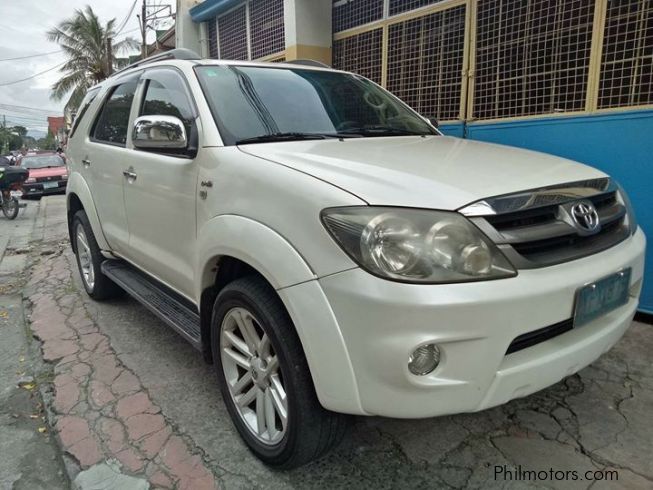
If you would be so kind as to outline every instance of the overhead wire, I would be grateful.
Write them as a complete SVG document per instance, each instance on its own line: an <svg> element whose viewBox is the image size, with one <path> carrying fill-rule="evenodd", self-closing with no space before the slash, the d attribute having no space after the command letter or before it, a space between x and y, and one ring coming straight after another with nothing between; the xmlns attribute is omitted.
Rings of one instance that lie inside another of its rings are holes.
<svg viewBox="0 0 653 490"><path fill-rule="evenodd" d="M42 53L30 55L11 58L8 58L0 59L0 62L7 61L13 61L26 59L55 54L60 52L63 50L57 50L55 51L48 52L46 53Z"/></svg>
<svg viewBox="0 0 653 490"><path fill-rule="evenodd" d="M38 123L42 124L47 125L47 118L26 118L19 116L8 114L0 114L0 116L12 121L28 123Z"/></svg>
<svg viewBox="0 0 653 490"><path fill-rule="evenodd" d="M4 103L0 102L0 108L4 108L6 110L12 110L12 108L21 110L25 110L43 112L50 113L54 112L55 113L60 112L60 110L50 109L37 108L33 107L16 105Z"/></svg>
<svg viewBox="0 0 653 490"><path fill-rule="evenodd" d="M134 1L131 6L128 13L124 19L121 23L114 36L116 36L121 33L127 24L133 12L137 2L137 0L134 0Z"/></svg>
<svg viewBox="0 0 653 490"><path fill-rule="evenodd" d="M60 67L67 62L65 61L63 62L58 64L52 67L47 69L28 77L22 79L16 80L9 82L0 83L0 86L6 86L14 84L23 82L37 77L46 73L54 70Z"/></svg>

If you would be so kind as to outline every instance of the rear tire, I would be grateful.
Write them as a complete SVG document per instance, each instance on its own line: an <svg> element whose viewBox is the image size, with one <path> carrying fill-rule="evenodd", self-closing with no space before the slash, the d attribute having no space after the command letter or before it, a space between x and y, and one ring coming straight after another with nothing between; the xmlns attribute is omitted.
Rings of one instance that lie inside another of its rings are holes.
<svg viewBox="0 0 653 490"><path fill-rule="evenodd" d="M72 225L73 234L72 238L75 242L74 248L78 266L83 285L89 296L96 300L104 300L116 297L121 295L125 292L117 285L101 272L101 264L105 259L102 255L85 212L81 210L74 215Z"/></svg>
<svg viewBox="0 0 653 490"><path fill-rule="evenodd" d="M11 220L15 219L18 215L19 211L19 200L12 196L9 200L5 200L2 207L2 211L4 215L7 219Z"/></svg>
<svg viewBox="0 0 653 490"><path fill-rule="evenodd" d="M222 290L215 301L212 318L212 352L223 400L240 435L253 453L266 464L281 469L295 468L320 457L340 442L349 425L349 416L328 411L321 406L317 398L304 352L292 322L275 291L260 277L250 276L233 281ZM264 416L259 416L259 409L263 410ZM282 416L285 412L285 423Z"/></svg>

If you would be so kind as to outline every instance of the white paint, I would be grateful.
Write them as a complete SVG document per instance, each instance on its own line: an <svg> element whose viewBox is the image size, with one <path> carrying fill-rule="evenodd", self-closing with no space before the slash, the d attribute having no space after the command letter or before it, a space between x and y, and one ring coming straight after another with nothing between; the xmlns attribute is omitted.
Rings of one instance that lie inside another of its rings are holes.
<svg viewBox="0 0 653 490"><path fill-rule="evenodd" d="M477 200L481 196L493 196L531 188L604 177L603 173L590 167L557 157L520 149L444 136L407 136L400 137L347 139L343 142L332 140L303 141L241 146L245 152L281 163L346 189L370 204L453 210Z"/></svg>
<svg viewBox="0 0 653 490"><path fill-rule="evenodd" d="M521 271L511 279L451 284L408 284L382 279L363 271L343 252L319 220L320 212L329 207L379 205L452 210L489 196L605 176L598 170L553 156L512 148L441 136L338 139L224 146L190 61L168 60L145 65L145 70L171 64L182 71L197 104L200 151L192 161L134 150L129 137L125 149L91 142L86 135L102 98L101 92L69 143L71 175L67 193L91 191L81 196L86 207L95 207L110 249L198 304L202 290L213 282L218 259L227 254L251 264L276 289L295 324L309 364L319 400L328 410L409 418L482 410L541 389L593 362L622 336L636 310L638 293L632 293L629 303L562 335L506 357L506 348L516 336L571 318L577 289L621 269L631 268L633 285L643 276L645 239L641 230L620 244L594 255L555 266ZM443 360L435 372L420 378L409 373L406 363L414 347L431 342L439 344ZM125 181L121 172L131 166L139 176L135 186ZM206 64L270 66L253 62L206 60ZM143 95L137 91L128 126L132 125ZM87 154L92 161L90 171L80 164ZM104 92L116 79L111 79L102 84ZM291 66L280 63L274 69Z"/></svg>

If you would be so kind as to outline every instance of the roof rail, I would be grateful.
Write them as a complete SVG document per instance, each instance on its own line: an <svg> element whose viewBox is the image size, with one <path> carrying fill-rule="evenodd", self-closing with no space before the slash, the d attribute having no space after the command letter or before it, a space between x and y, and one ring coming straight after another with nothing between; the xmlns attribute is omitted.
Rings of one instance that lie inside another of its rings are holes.
<svg viewBox="0 0 653 490"><path fill-rule="evenodd" d="M330 68L332 67L327 64L319 61L308 59L298 59L294 60L286 61L285 63L291 64L295 64L309 66L325 68Z"/></svg>
<svg viewBox="0 0 653 490"><path fill-rule="evenodd" d="M183 48L178 48L157 54L135 62L120 70L114 73L114 75L122 72L126 70L150 63L171 59L178 60L200 60L201 58L197 53L189 49Z"/></svg>

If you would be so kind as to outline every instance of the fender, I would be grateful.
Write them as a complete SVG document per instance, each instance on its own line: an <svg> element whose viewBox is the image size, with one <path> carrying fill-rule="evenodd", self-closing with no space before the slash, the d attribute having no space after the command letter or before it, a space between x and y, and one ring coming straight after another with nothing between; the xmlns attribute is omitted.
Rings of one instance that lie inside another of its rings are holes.
<svg viewBox="0 0 653 490"><path fill-rule="evenodd" d="M206 222L199 231L198 242L198 289L196 293L198 304L203 290L214 284L217 260L222 256L231 256L243 261L258 271L277 291L294 324L304 350L318 398L325 408L347 413L363 414L353 370L340 328L315 274L298 251L282 236L272 229L255 220L235 215L221 215Z"/></svg>
<svg viewBox="0 0 653 490"><path fill-rule="evenodd" d="M295 248L283 237L275 231L259 222L252 219L236 215L221 215L207 221L199 231L197 246L199 262L196 269L199 273L198 289L194 292L199 305L202 291L214 284L216 260L223 256L232 256L250 265L265 277L268 282L277 290L310 280L316 279L316 275Z"/></svg>
<svg viewBox="0 0 653 490"><path fill-rule="evenodd" d="M105 238L94 203L90 190L84 178L78 172L74 172L69 175L66 194L67 210L70 210L70 195L74 194L79 198L86 213L92 228L93 233L100 249L104 251L111 249Z"/></svg>

